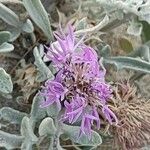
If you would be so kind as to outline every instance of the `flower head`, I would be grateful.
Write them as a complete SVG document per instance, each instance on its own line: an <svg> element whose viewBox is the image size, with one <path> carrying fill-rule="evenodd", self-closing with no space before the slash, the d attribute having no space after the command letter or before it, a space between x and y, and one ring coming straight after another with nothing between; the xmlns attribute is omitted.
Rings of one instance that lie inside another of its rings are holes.
<svg viewBox="0 0 150 150"><path fill-rule="evenodd" d="M123 150L138 150L147 145L150 143L150 104L149 100L143 99L138 93L137 95L137 90L135 86L129 84L129 82L124 82L120 83L117 83L113 86L115 87L114 92L114 106L112 106L112 109L115 113L118 119L118 125L116 126L111 127L111 132L113 133L114 137L114 145L117 149L120 148Z"/></svg>
<svg viewBox="0 0 150 150"><path fill-rule="evenodd" d="M118 121L114 113L110 109L107 105L107 101L111 96L112 91L109 84L105 83L105 70L103 66L99 64L97 52L92 48L84 44L83 39L78 39L75 35L73 31L73 27L69 27L68 33L66 34L62 33L61 35L55 34L56 42L52 43L48 49L48 51L45 56L50 61L52 61L53 65L57 68L57 72L54 81L47 81L41 93L45 96L45 102L41 105L46 107L46 106L50 105L55 102L59 105L58 106L65 110L64 114L62 116L61 120L67 122L65 123L73 124L77 122L81 124L80 136L83 134L87 134L90 138L91 134L91 129L94 122L97 126L97 128L100 128L100 123L99 110L103 113L106 119L111 124Z"/></svg>

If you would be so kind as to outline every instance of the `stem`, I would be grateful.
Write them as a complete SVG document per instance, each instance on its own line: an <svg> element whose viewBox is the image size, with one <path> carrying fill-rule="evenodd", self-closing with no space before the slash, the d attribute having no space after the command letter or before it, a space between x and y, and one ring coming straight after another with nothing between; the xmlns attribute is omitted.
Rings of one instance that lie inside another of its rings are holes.
<svg viewBox="0 0 150 150"><path fill-rule="evenodd" d="M75 32L76 35L85 34L86 33L90 33L98 31L106 25L108 24L109 20L108 16L105 16L102 21L99 21L101 22L97 25L91 28L79 30Z"/></svg>
<svg viewBox="0 0 150 150"><path fill-rule="evenodd" d="M59 136L60 138L60 125L57 118L54 119L54 120L56 128L57 128L57 130L54 136L50 139L50 143L49 150L63 150L63 149L60 145Z"/></svg>

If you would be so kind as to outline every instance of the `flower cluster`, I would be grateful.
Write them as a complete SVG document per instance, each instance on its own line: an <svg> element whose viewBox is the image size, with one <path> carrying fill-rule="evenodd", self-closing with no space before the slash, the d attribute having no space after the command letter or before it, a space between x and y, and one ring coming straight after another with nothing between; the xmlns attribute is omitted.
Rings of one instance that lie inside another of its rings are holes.
<svg viewBox="0 0 150 150"><path fill-rule="evenodd" d="M136 87L132 84L125 80L125 81L120 82L116 83L113 85L114 89L114 103L112 108L117 116L118 120L118 125L109 129L110 133L114 135L113 141L114 145L114 148L118 149L127 150L136 150L145 149L143 148L145 145L149 145L150 141L150 101L147 99L142 97L139 93Z"/></svg>
<svg viewBox="0 0 150 150"><path fill-rule="evenodd" d="M105 83L105 70L102 65L99 64L98 57L96 51L90 47L84 44L83 38L79 39L80 38L75 37L74 31L72 26L69 26L67 34L62 32L58 33L58 32L54 34L56 39L56 41L50 44L50 47L46 47L47 51L44 60L47 61L51 61L54 67L56 68L57 72L54 80L50 80L46 81L45 86L42 88L41 93L45 97L45 101L42 102L41 106L45 107L54 103L56 103L59 109L66 109L61 119L63 121L68 123L73 124L77 122L81 122L80 135L85 134L91 137L91 126L95 123L98 129L100 128L100 116L99 112L101 112L105 118L111 125L113 122L117 123L117 119L115 115L109 108L106 101L110 98L112 91L109 84Z"/></svg>

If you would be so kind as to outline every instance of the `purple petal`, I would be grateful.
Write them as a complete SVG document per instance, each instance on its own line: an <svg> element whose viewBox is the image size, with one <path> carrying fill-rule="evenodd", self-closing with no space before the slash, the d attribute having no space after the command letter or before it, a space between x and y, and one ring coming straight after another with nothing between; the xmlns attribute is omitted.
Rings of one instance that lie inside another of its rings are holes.
<svg viewBox="0 0 150 150"><path fill-rule="evenodd" d="M104 107L103 105L102 111L106 118L109 122L111 124L112 124L112 120L115 120L115 123L118 124L118 120L115 114L109 109L107 105L105 105Z"/></svg>

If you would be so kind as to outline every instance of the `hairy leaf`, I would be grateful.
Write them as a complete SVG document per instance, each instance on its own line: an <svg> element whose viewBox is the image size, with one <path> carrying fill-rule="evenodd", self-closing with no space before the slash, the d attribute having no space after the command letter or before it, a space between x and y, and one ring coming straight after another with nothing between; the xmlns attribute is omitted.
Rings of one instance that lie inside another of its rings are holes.
<svg viewBox="0 0 150 150"><path fill-rule="evenodd" d="M2 53L6 52L10 52L14 50L14 46L13 45L6 42L0 45L0 52L4 52Z"/></svg>
<svg viewBox="0 0 150 150"><path fill-rule="evenodd" d="M39 134L40 136L49 135L49 136L54 135L56 131L56 127L55 126L52 118L48 117L44 119L43 119L39 127Z"/></svg>
<svg viewBox="0 0 150 150"><path fill-rule="evenodd" d="M74 142L82 145L91 146L95 146L95 147L101 144L102 142L101 136L96 132L94 131L92 131L91 138L90 140L87 135L81 135L79 138L79 135L80 127L76 126L72 126L64 124L63 123L62 127L65 134L68 135L69 138Z"/></svg>
<svg viewBox="0 0 150 150"><path fill-rule="evenodd" d="M13 89L13 83L12 83L10 75L6 73L6 71L2 68L0 68L0 92L7 93L11 93Z"/></svg>
<svg viewBox="0 0 150 150"><path fill-rule="evenodd" d="M10 123L21 124L21 122L24 116L27 116L27 114L13 109L9 107L4 107L0 109L0 118L4 118L2 119L9 121Z"/></svg>
<svg viewBox="0 0 150 150"><path fill-rule="evenodd" d="M24 31L28 33L32 33L34 30L34 28L32 22L31 23L30 19L27 19L25 23L23 24L22 29Z"/></svg>
<svg viewBox="0 0 150 150"><path fill-rule="evenodd" d="M47 114L49 116L53 118L56 118L56 115L57 117L60 111L60 109L58 109L58 107L56 103L53 103L53 104L49 106L46 108Z"/></svg>
<svg viewBox="0 0 150 150"><path fill-rule="evenodd" d="M11 10L7 7L1 3L0 4L0 18L4 20L4 21L10 25L14 26L15 27L19 27L20 26L19 17Z"/></svg>
<svg viewBox="0 0 150 150"><path fill-rule="evenodd" d="M35 135L33 130L32 127L31 123L29 118L25 116L22 121L21 128L21 134L24 138L23 142L21 146L21 149L25 149L28 150L32 149L32 145L36 143L38 140L37 136Z"/></svg>
<svg viewBox="0 0 150 150"><path fill-rule="evenodd" d="M120 69L131 69L137 71L139 71L145 73L150 73L150 63L142 60L138 58L127 57L123 56L120 56L116 57L104 58L104 63L107 64L113 64L117 67L118 71Z"/></svg>
<svg viewBox="0 0 150 150"><path fill-rule="evenodd" d="M146 45L143 45L131 52L128 56L133 57L139 57L144 60L150 62L150 51L149 46L145 44Z"/></svg>
<svg viewBox="0 0 150 150"><path fill-rule="evenodd" d="M50 22L48 16L48 15L42 4L40 0L23 0L24 5L29 14L32 19L36 24L44 33L45 35L50 41L53 40L53 36L52 34Z"/></svg>
<svg viewBox="0 0 150 150"><path fill-rule="evenodd" d="M0 34L0 45L4 43L4 42L8 42L10 38L10 34L11 36L10 32L6 31L1 31Z"/></svg>
<svg viewBox="0 0 150 150"><path fill-rule="evenodd" d="M21 144L23 140L23 137L21 136L16 135L7 133L3 131L0 131L0 147L4 147L9 150L9 149L13 149L20 148Z"/></svg>
<svg viewBox="0 0 150 150"><path fill-rule="evenodd" d="M142 29L143 28L141 23L135 22L131 22L127 30L128 34L134 35L137 36L141 35Z"/></svg>
<svg viewBox="0 0 150 150"><path fill-rule="evenodd" d="M46 116L46 112L45 109L40 107L40 104L42 100L42 97L38 94L34 97L33 101L30 115L31 115L30 121L31 120L33 124L34 127L34 124L38 121L39 121L45 117Z"/></svg>
<svg viewBox="0 0 150 150"><path fill-rule="evenodd" d="M26 139L31 141L32 142L36 142L38 140L34 133L34 132L31 125L30 120L26 115L22 120L21 129L21 135L26 138Z"/></svg>
<svg viewBox="0 0 150 150"><path fill-rule="evenodd" d="M35 63L34 64L36 65L39 72L38 76L37 77L37 81L41 82L46 80L47 79L52 79L54 77L52 73L48 67L46 66L41 57L42 57L40 54L40 49L39 51L37 47L35 47L33 52L35 59ZM40 48L42 48L41 46Z"/></svg>

